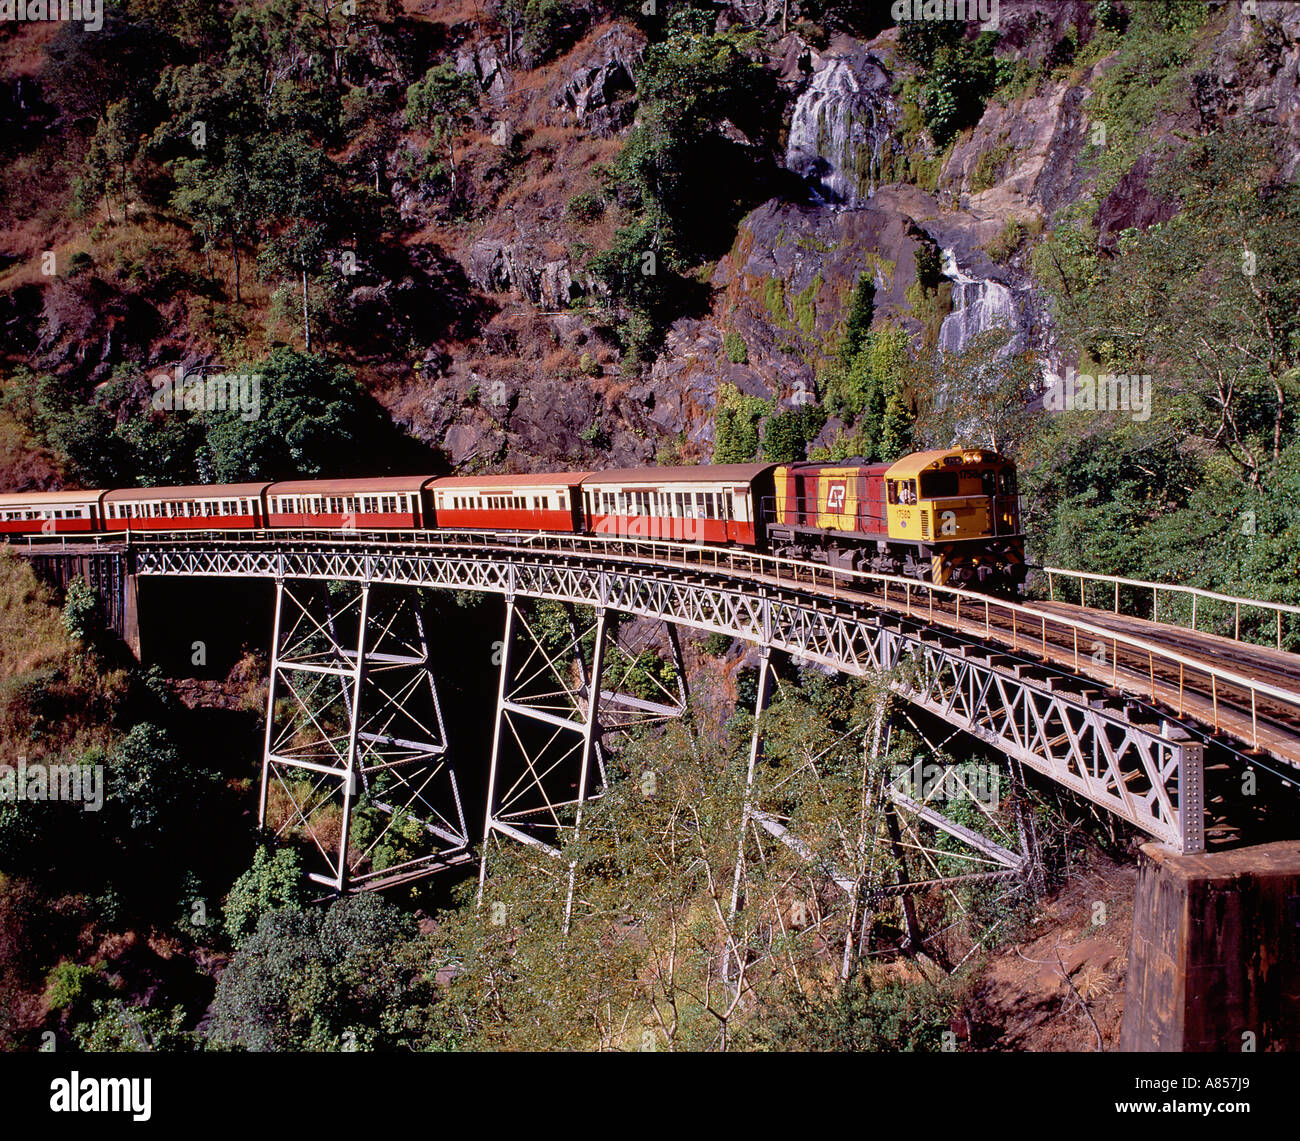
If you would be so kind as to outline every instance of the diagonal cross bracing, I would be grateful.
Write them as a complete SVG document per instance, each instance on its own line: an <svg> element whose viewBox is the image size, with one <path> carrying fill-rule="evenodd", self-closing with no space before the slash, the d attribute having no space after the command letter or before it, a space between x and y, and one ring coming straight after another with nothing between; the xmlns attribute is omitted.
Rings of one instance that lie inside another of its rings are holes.
<svg viewBox="0 0 1300 1141"><path fill-rule="evenodd" d="M1177 722L1100 705L1016 671L1027 659L997 653L981 660L930 636L918 618L911 629L877 608L749 582L728 584L725 571L706 574L680 565L657 567L642 560L584 560L579 556L497 548L473 551L428 547L397 551L378 545L369 552L325 540L278 543L273 549L230 545L143 544L136 551L138 574L281 577L480 591L602 608L739 638L851 674L891 673L891 685L898 694L1182 851L1202 850L1204 822L1199 747L1177 732Z"/></svg>

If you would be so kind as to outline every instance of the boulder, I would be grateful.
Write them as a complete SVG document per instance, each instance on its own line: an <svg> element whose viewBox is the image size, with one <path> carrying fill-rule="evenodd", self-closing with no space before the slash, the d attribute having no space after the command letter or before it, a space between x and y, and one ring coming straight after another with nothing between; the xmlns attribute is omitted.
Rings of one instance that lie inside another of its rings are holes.
<svg viewBox="0 0 1300 1141"><path fill-rule="evenodd" d="M609 136L631 123L634 107L635 73L645 46L644 38L626 26L616 25L597 39L568 74L567 81L553 100L553 105L567 107L572 113L577 125L596 134Z"/></svg>

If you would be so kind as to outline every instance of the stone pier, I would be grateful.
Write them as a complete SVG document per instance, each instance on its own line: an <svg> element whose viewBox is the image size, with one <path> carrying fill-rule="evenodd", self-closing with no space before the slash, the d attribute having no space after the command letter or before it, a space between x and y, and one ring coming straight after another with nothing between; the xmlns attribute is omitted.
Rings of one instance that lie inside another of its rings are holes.
<svg viewBox="0 0 1300 1141"><path fill-rule="evenodd" d="M1209 854L1177 855L1154 843L1143 846L1137 884L1120 1048L1127 1051L1213 1052L1286 1051L1300 1048L1300 843L1290 841Z"/></svg>

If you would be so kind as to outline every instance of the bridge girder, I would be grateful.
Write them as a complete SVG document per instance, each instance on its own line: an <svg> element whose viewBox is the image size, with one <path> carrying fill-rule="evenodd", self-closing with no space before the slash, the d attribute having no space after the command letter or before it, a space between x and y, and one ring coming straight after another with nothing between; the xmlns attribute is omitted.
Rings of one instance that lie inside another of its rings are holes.
<svg viewBox="0 0 1300 1141"><path fill-rule="evenodd" d="M1156 716L1145 722L1052 685L1025 670L1039 663L1001 653L979 661L963 652L966 647L901 627L888 613L767 584L744 590L701 568L667 568L534 554L526 551L375 550L324 542L263 548L212 545L139 547L135 552L139 574L256 577L353 581L542 598L624 613L723 634L859 676L886 672L898 694L1187 854L1204 846L1203 748L1174 722Z"/></svg>

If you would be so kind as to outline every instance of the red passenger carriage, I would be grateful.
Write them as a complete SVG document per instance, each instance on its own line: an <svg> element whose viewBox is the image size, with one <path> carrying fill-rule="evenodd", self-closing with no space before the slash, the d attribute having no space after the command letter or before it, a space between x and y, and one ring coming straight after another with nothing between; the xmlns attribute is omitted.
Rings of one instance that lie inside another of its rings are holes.
<svg viewBox="0 0 1300 1141"><path fill-rule="evenodd" d="M588 472L567 472L546 474L449 477L430 481L425 496L432 507L437 527L443 529L573 532L582 530L583 524L579 487Z"/></svg>
<svg viewBox="0 0 1300 1141"><path fill-rule="evenodd" d="M266 490L270 528L362 530L390 528L417 529L433 525L432 518L426 521L422 489L431 477L424 475L390 477L286 481L270 484Z"/></svg>
<svg viewBox="0 0 1300 1141"><path fill-rule="evenodd" d="M614 470L595 473L582 481L583 508L589 533L634 538L693 542L762 548L764 536L760 514L762 502L771 498L773 464L733 464Z"/></svg>
<svg viewBox="0 0 1300 1141"><path fill-rule="evenodd" d="M112 490L103 495L104 528L109 531L152 532L171 530L255 529L265 526L263 493L268 485L263 482L223 485L198 485L163 488L136 488Z"/></svg>

